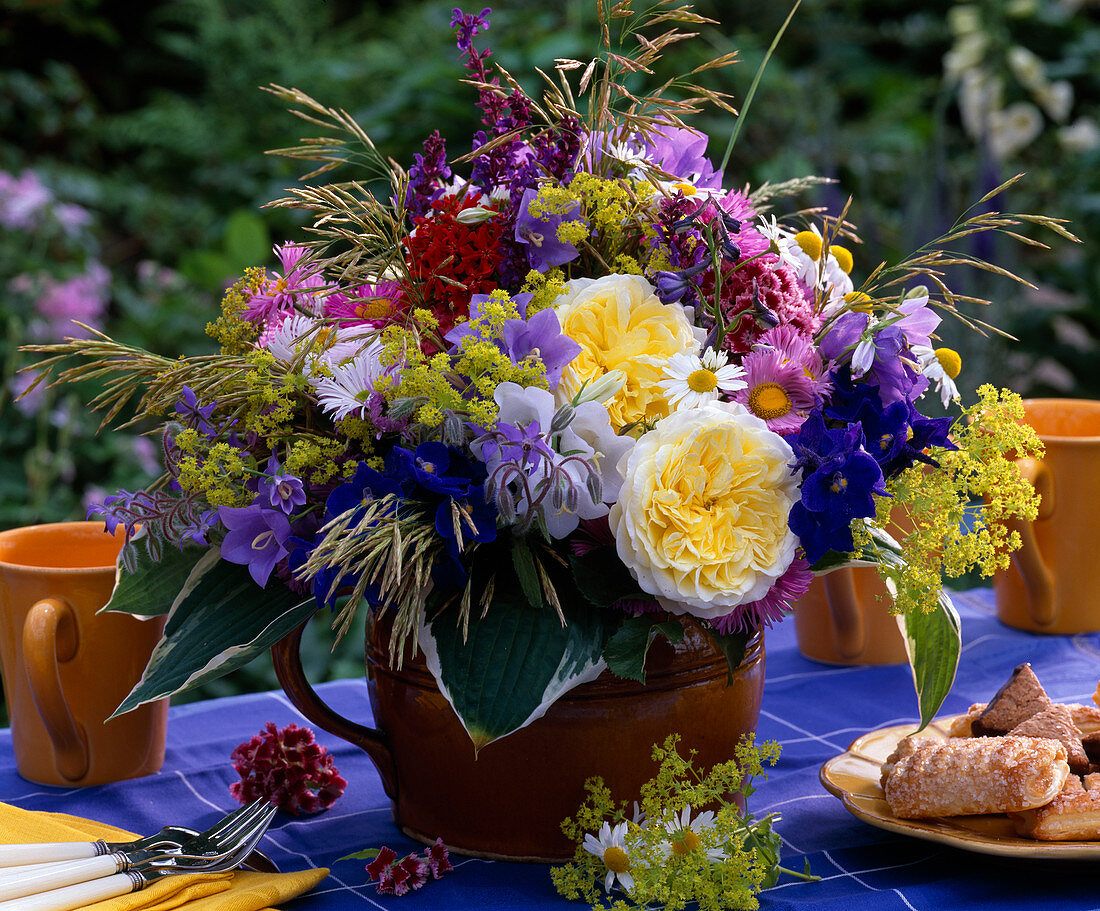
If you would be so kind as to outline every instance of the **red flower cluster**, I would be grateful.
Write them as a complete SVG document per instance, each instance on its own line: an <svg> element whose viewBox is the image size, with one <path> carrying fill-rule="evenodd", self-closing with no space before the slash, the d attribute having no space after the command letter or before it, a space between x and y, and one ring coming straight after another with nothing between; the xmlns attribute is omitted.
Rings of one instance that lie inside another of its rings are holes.
<svg viewBox="0 0 1100 911"><path fill-rule="evenodd" d="M235 769L243 779L230 785L230 794L244 805L260 797L265 797L281 809L294 815L315 813L329 807L344 793L347 783L334 766L332 758L323 747L316 742L312 730L291 723L281 730L272 722L267 722L263 731L235 748L230 757Z"/></svg>
<svg viewBox="0 0 1100 911"><path fill-rule="evenodd" d="M457 322L468 316L470 297L475 294L487 294L496 289L495 274L502 256L500 241L503 231L502 219L493 217L474 223L466 223L458 217L460 213L481 206L480 195L447 195L433 202L428 214L413 219L414 231L405 239L406 261L410 277L417 283L425 304L439 320L441 334L446 334Z"/></svg>
<svg viewBox="0 0 1100 911"><path fill-rule="evenodd" d="M382 847L374 861L365 867L371 881L375 881L378 893L400 896L420 888L428 881L429 875L436 880L454 868L449 860L448 852L441 839L437 839L435 843L427 849L423 857L411 853L398 862L396 852L386 846Z"/></svg>

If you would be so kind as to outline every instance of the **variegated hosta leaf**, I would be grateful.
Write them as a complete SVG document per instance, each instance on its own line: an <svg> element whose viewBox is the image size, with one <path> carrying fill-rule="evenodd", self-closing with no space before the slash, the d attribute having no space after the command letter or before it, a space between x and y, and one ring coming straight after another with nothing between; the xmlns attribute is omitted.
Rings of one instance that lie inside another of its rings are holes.
<svg viewBox="0 0 1100 911"><path fill-rule="evenodd" d="M136 565L132 573L123 569L121 554L116 567L116 583L110 599L101 611L121 612L148 617L167 615L195 567L204 557L209 560L211 552L215 561L218 557L218 548L186 547L182 550L173 546L164 549L158 562L154 562L147 551L143 537L145 531L140 531L131 542L132 558Z"/></svg>
<svg viewBox="0 0 1100 911"><path fill-rule="evenodd" d="M263 590L254 583L246 567L221 560L216 547L194 567L169 612L164 634L155 649L141 679L115 712L121 714L148 702L186 690L221 676L250 661L309 617L317 607L312 597L304 598L274 581Z"/></svg>
<svg viewBox="0 0 1100 911"><path fill-rule="evenodd" d="M918 698L922 729L934 718L950 691L956 675L961 653L961 625L959 616L945 591L941 592L936 609L929 613L914 610L897 617L902 632Z"/></svg>
<svg viewBox="0 0 1100 911"><path fill-rule="evenodd" d="M605 667L602 658L604 631L599 611L586 605L565 612L567 623L564 627L555 611L547 606L532 608L521 595L505 604L497 597L485 616L470 623L468 638L463 642L462 629L455 623L456 611L445 611L420 631L420 642L430 670L472 739L475 751L541 717L556 700L577 685L595 679Z"/></svg>

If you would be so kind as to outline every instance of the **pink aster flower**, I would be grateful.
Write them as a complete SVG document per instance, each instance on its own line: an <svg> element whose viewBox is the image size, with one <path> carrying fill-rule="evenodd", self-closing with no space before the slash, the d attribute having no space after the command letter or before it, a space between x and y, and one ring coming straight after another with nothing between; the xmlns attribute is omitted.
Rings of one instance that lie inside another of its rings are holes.
<svg viewBox="0 0 1100 911"><path fill-rule="evenodd" d="M785 362L776 348L756 348L746 356L742 363L745 373L746 387L733 393L732 399L744 405L754 414L765 421L772 431L781 435L797 431L808 414L815 406L814 385L800 365L792 361Z"/></svg>
<svg viewBox="0 0 1100 911"><path fill-rule="evenodd" d="M326 283L318 268L298 264L308 251L306 246L288 243L273 248L283 269L282 274L266 281L261 290L252 295L242 315L248 321L265 326L271 323L279 323L286 317L298 311L316 315L321 307L317 293Z"/></svg>
<svg viewBox="0 0 1100 911"><path fill-rule="evenodd" d="M294 815L315 813L329 807L344 793L347 783L334 766L331 755L315 741L313 731L291 723L281 730L272 722L267 722L264 730L233 750L230 759L242 780L230 785L230 794L244 805L260 797L265 797L281 809Z"/></svg>
<svg viewBox="0 0 1100 911"><path fill-rule="evenodd" d="M325 302L324 315L327 319L339 320L343 325L350 326L364 325L379 326L386 322L398 309L401 284L395 281L384 281L373 285L366 284L358 286L348 292L336 292L329 295Z"/></svg>
<svg viewBox="0 0 1100 911"><path fill-rule="evenodd" d="M825 397L831 392L832 386L824 360L811 339L804 335L790 323L765 332L760 337L758 345L773 348L779 353L782 364L793 363L800 367L810 383L816 404L821 404Z"/></svg>
<svg viewBox="0 0 1100 911"><path fill-rule="evenodd" d="M809 564L799 550L795 558L785 572L762 599L738 606L730 613L713 621L715 630L721 634L771 627L772 623L781 621L790 610L792 604L804 595L813 580L813 575L809 568Z"/></svg>

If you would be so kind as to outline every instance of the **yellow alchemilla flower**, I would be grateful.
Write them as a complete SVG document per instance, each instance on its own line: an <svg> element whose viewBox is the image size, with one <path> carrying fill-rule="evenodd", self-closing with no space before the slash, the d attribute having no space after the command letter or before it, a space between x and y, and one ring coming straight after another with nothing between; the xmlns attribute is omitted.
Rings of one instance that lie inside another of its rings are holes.
<svg viewBox="0 0 1100 911"><path fill-rule="evenodd" d="M791 563L798 540L786 525L789 511L798 498L797 481L790 472L791 449L781 437L740 406L710 402L693 410L674 412L641 437L619 470L625 480L608 519L616 539L618 554L644 591L656 596L667 610L709 619L722 616L741 604L761 599Z"/></svg>
<svg viewBox="0 0 1100 911"><path fill-rule="evenodd" d="M558 403L572 400L584 384L595 382L611 370L620 370L626 379L622 387L606 404L615 430L637 421L654 421L667 415L671 409L661 385L665 363L676 353L695 354L699 348L699 340L683 308L678 305L664 305L656 295L654 287L642 276L615 274L598 279L577 279L568 283L566 293L556 300L556 310L563 333L581 346L581 353L566 367L557 391Z"/></svg>

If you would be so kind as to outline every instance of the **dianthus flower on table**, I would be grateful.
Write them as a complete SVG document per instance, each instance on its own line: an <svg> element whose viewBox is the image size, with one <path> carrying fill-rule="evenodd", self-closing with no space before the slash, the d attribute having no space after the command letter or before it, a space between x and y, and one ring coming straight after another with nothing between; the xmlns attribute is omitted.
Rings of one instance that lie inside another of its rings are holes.
<svg viewBox="0 0 1100 911"><path fill-rule="evenodd" d="M865 269L849 214L777 216L782 199L812 189L818 177L742 189L687 120L706 102L732 112L725 96L680 80L677 97L626 92L624 77L650 69L666 46L689 37L678 25L704 22L687 5L672 5L639 28L649 39L591 62L561 60L540 97L529 97L478 42L490 15L455 12L452 26L482 122L468 153L452 159L447 138L433 132L407 170L384 157L358 125L295 89L269 89L330 134L281 153L348 172L344 183L302 183L277 203L309 213L310 234L276 247L277 267L247 269L208 328L221 352L176 361L106 339L44 347L47 370L73 355L87 360L60 373L61 382L92 373L115 380L95 405L114 415L139 391L138 415L162 419L165 477L149 491L119 492L91 511L129 535L110 609L169 616L166 638L122 710L220 675L257 655L320 608L334 607L340 631L358 608L393 614L393 661L400 662L415 644L480 746L528 723L565 692L608 667L607 649L626 624L653 624L652 639L670 613L699 624L732 654L758 630L780 620L818 573L854 563L873 563L886 578L911 650L922 719L930 719L948 692L959 656L959 621L942 590L942 575L1002 567L1017 542L1005 519L1035 514L1035 496L1004 455L1037 451L1014 394L985 387L963 408L958 357L935 339L944 314L969 322L939 275L945 262L988 265L953 251L954 241L978 231L1014 234L1029 224L1071 237L1056 218L994 214L970 216L901 264ZM514 610L572 634L537 636L523 668L555 669L502 727L486 717L494 705L454 698L453 688L492 674L510 657L491 644ZM484 650L476 672L452 673L437 638L456 629ZM600 7L605 46L622 9ZM884 530L897 518L915 531L899 543ZM389 190L372 196L364 183L382 176Z"/></svg>

